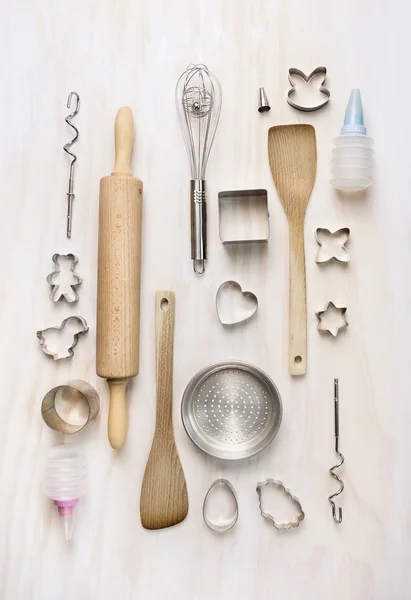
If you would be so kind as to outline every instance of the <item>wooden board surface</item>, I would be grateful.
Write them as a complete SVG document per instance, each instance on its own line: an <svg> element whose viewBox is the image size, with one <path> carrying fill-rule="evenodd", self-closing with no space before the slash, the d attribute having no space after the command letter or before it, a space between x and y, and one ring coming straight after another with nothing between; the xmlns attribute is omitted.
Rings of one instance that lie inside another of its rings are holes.
<svg viewBox="0 0 411 600"><path fill-rule="evenodd" d="M2 90L2 142L0 146L2 284L1 321L0 518L0 600L272 600L273 596L290 600L405 600L409 599L411 455L409 386L410 278L410 147L411 113L406 100L411 87L403 72L410 60L409 27L411 8L404 0L348 0L341 2L182 0L176 3L74 0L70 1L10 2L1 20ZM144 183L140 372L128 388L129 428L127 442L120 453L111 450L107 438L108 388L95 374L95 317L99 178L110 173L114 162L113 119L119 106L131 105L137 127L133 171ZM188 380L206 364L225 359L244 359L266 370L280 389L284 406L283 426L269 450L247 462L226 465L201 455L187 438L180 421L180 400ZM319 169L306 217L308 360L306 376L293 381L288 372L288 234L286 218L272 182L267 155L267 130L271 125L296 122L315 125ZM160 289L174 289L178 306L175 328L173 413L176 442L187 482L190 509L184 523L165 531L145 531L140 524L139 494L155 426L154 292ZM102 410L96 422L74 438L89 456L89 492L79 506L74 540L66 546L52 505L43 494L41 480L46 450L61 440L40 420L41 397L53 386L70 379L85 379L99 389ZM209 259L206 275L198 280L192 272L189 231L189 166L175 110L174 86L189 62L205 62L219 77L224 92L221 120L207 170ZM329 185L331 139L338 135L351 87L361 87L367 128L376 141L375 183L363 200L342 199ZM218 235L218 191L267 188L271 231L269 243L258 248L223 248ZM257 507L256 483L267 477L280 478L302 502L306 517L298 531L283 536L262 520ZM309 72L323 63L329 71L330 104L318 113L300 114L286 104L289 66ZM237 490L240 511L237 526L223 537L211 533L202 522L202 501L212 482L220 476L229 479ZM220 325L214 309L217 286L232 278L259 297L259 312L243 327L228 332ZM41 352L35 332L74 314L85 316L91 330L80 338L73 360L55 363ZM333 463L333 377L340 377L341 449L346 458L343 526L334 526L327 497L334 488L327 470ZM51 255L67 251L80 257L76 270L83 279L78 306L51 303L45 278L52 270ZM72 137L64 120L68 93L74 89L81 97L81 109L75 121L79 129L72 240L65 239L65 224L68 160L61 147ZM315 265L315 228L351 227L351 265ZM330 300L347 307L350 326L340 338L319 337L315 313ZM263 116L257 112L258 88L264 84L272 109ZM402 78L402 95L394 95L392 86Z"/></svg>

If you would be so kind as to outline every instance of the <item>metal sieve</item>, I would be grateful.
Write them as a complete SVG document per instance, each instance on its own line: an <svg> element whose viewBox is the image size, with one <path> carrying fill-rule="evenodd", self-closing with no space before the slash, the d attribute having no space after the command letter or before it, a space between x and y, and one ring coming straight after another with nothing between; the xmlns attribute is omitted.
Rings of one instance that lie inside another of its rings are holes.
<svg viewBox="0 0 411 600"><path fill-rule="evenodd" d="M203 369L192 378L183 394L181 411L183 424L188 436L201 450L214 457L233 460L252 456L266 448L278 432L282 418L282 403L278 389L268 375L255 366L239 361L228 361L211 365Z"/></svg>

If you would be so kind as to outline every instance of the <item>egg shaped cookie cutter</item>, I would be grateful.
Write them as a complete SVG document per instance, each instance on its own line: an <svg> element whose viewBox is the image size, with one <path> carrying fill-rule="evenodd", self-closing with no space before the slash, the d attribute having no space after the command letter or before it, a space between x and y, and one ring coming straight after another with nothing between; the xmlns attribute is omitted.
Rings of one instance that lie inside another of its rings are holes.
<svg viewBox="0 0 411 600"><path fill-rule="evenodd" d="M231 483L227 479L221 478L214 481L210 487L205 497L203 504L203 519L207 526L214 531L220 533L226 532L233 528L238 519L238 501L236 493ZM230 519L224 521L223 519L212 519L209 514L208 503L210 499L210 495L214 493L218 485L233 499L235 508Z"/></svg>

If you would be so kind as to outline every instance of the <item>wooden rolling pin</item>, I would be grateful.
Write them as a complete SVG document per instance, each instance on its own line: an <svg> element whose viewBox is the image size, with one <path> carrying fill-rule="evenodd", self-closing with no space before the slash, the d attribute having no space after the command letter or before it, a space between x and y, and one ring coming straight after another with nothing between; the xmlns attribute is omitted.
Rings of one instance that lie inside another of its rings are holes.
<svg viewBox="0 0 411 600"><path fill-rule="evenodd" d="M133 175L131 169L131 158L134 134L134 122L130 107L123 107L118 110L115 122L115 163L112 175L101 178L100 193L98 258L97 321L96 362L97 375L107 379L110 391L110 401L108 425L108 435L111 446L115 449L121 448L125 441L127 430L127 418L125 396L128 380L138 374L139 368L140 290L142 202L142 182Z"/></svg>

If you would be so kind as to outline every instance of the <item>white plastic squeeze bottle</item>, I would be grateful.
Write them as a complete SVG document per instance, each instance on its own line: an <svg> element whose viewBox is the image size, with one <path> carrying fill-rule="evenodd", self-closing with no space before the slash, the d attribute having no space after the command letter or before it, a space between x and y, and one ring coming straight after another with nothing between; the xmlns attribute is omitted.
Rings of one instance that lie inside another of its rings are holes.
<svg viewBox="0 0 411 600"><path fill-rule="evenodd" d="M45 480L45 492L48 497L54 500L55 505L58 507L58 511L63 527L66 540L71 539L74 527L75 506L78 502L80 497L86 493L87 483L87 467L85 458L78 448L69 444L67 445L59 445L50 449L46 457Z"/></svg>
<svg viewBox="0 0 411 600"><path fill-rule="evenodd" d="M354 193L368 188L372 183L372 164L374 140L368 136L364 125L362 101L359 89L352 89L345 115L344 124L338 137L333 140L334 147L332 151L331 172L331 183L335 189L350 193Z"/></svg>

